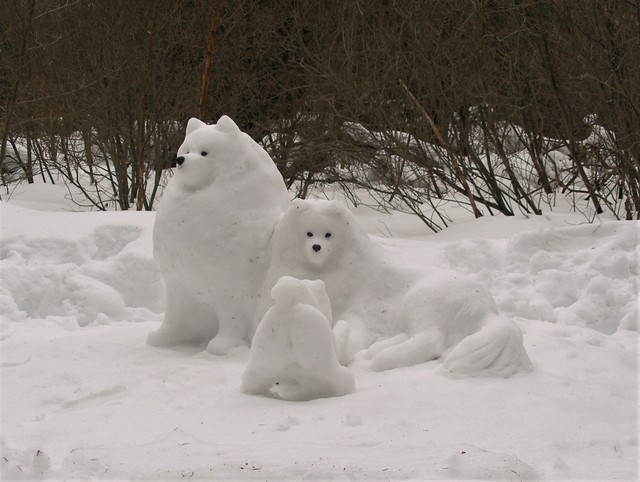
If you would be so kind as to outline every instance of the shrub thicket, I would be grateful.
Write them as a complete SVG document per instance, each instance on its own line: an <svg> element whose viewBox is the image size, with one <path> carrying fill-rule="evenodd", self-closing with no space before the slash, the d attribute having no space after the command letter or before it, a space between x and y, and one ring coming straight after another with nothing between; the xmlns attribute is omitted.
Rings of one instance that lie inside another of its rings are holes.
<svg viewBox="0 0 640 482"><path fill-rule="evenodd" d="M382 205L410 209L436 230L446 226L446 217L436 209L443 199L463 199L474 213L540 213L551 206L557 192L588 200L594 213L607 211L627 220L640 217L640 7L635 0L534 0L368 1L230 0L221 3L219 22L211 22L217 2L158 0L131 2L120 0L11 0L1 5L0 107L2 114L2 181L6 184L19 176L30 181L37 175L52 183L61 175L84 192L84 201L100 209L132 207L143 185L142 206L151 209L163 169L169 166L187 118L197 113L209 29L214 25L215 43L208 86L205 121L227 113L268 149L289 184L303 197L315 183L341 183L350 193L365 187Z"/></svg>

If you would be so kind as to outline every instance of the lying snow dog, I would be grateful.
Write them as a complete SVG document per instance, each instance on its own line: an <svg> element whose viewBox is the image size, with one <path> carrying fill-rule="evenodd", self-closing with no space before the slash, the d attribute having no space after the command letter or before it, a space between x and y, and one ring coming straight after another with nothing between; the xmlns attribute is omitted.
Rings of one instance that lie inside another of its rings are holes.
<svg viewBox="0 0 640 482"><path fill-rule="evenodd" d="M268 262L267 248L276 224L289 205L289 197L281 176L268 154L236 125L229 117L223 115L215 125L207 125L194 117L188 122L185 138L177 153L177 169L164 192L154 226L154 256L166 283L166 309L164 321L158 330L149 334L148 343L156 346L208 342L208 350L214 354L223 354L233 347L248 343L258 296Z"/></svg>
<svg viewBox="0 0 640 482"><path fill-rule="evenodd" d="M271 244L272 258L265 280L265 290L285 274L303 279L319 279L324 281L337 322L335 328L341 362L348 363L358 351L367 348L365 355L377 371L412 365L440 358L445 369L455 374L506 376L531 368L531 363L522 343L521 331L514 322L500 315L490 294L479 284L463 275L443 270L426 269L421 271L413 267L402 267L368 237L349 210L337 201L307 201L295 200L276 228ZM257 313L264 313L269 306L264 296Z"/></svg>
<svg viewBox="0 0 640 482"><path fill-rule="evenodd" d="M338 362L332 330L331 306L322 281L301 280L285 276L278 280L270 293L275 303L266 313L257 328L252 342L250 361L243 375L243 389L246 393L268 395L272 393L285 400L307 400L344 395L353 392L355 386L353 374Z"/></svg>

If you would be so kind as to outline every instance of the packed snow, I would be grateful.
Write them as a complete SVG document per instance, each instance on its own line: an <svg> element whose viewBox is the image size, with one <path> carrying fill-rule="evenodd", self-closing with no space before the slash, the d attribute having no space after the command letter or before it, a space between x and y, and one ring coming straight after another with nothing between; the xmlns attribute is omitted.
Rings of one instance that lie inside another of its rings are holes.
<svg viewBox="0 0 640 482"><path fill-rule="evenodd" d="M4 479L376 479L637 479L638 379L637 355L639 223L601 220L589 225L581 214L560 207L552 214L534 217L485 217L475 220L454 205L447 213L456 221L447 230L434 235L414 217L399 213L382 214L361 206L342 213L362 227L349 232L357 247L371 254L363 258L369 268L348 279L370 297L351 297L339 290L355 286L323 279L332 305L329 311L318 286L303 280L308 270L283 279L277 268L267 274L263 289L280 282L280 288L261 297L262 323L257 324L254 347L239 346L220 356L206 350L207 343L160 348L146 344L148 334L166 323L165 267L153 260L155 213L113 212L75 212L57 186L22 186L0 205L2 227L0 304L2 416L2 475ZM372 363L381 345L368 350L376 334L401 343L415 334L415 328L387 327L387 316L360 330L348 315L401 304L408 292L392 284L452 271L485 289L502 317L523 335L519 343L532 366L506 377L448 376L446 357L380 372ZM324 226L302 228L303 245L330 257L338 232ZM259 331L271 327L288 339L277 346ZM300 370L300 362L322 358L325 363L312 366L315 378ZM279 369L250 380L245 374L253 367ZM309 393L309 379L328 383L320 393ZM324 340L300 351L312 329L312 340ZM285 262L276 249L273 254L272 267ZM324 193L340 199L340 210L347 208L338 191ZM303 331L289 329L307 324Z"/></svg>

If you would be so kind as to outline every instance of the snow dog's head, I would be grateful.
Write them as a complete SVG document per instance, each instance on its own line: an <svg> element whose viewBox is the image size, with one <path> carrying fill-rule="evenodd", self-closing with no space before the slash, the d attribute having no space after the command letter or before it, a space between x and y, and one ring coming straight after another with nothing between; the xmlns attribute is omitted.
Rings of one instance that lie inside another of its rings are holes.
<svg viewBox="0 0 640 482"><path fill-rule="evenodd" d="M268 156L250 137L241 131L231 118L227 116L222 116L215 125L208 125L196 118L191 118L188 122L184 141L177 151L175 176L183 188L188 191L193 191L205 188L217 180L226 181L236 173L240 174L245 171L248 163L253 161L258 156Z"/></svg>
<svg viewBox="0 0 640 482"><path fill-rule="evenodd" d="M326 291L324 282L321 280L302 280L288 276L283 276L276 282L271 291L271 295L275 302L276 306L288 310L294 304L303 304L313 306L322 312L330 324L332 324L332 316L330 302Z"/></svg>
<svg viewBox="0 0 640 482"><path fill-rule="evenodd" d="M337 201L313 200L297 200L293 201L276 229L274 236L275 256L278 261L292 267L304 267L315 272L329 271L349 262L354 256L360 256L364 250L369 248L370 240L358 224L353 215L344 205Z"/></svg>

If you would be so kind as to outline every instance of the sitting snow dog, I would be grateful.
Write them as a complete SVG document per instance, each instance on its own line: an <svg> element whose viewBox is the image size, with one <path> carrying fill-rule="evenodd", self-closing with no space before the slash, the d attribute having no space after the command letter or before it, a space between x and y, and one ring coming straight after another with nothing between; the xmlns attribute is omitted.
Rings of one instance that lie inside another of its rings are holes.
<svg viewBox="0 0 640 482"><path fill-rule="evenodd" d="M441 359L447 372L463 375L509 376L517 372L531 369L531 363L523 345L522 333L513 321L500 315L493 299L483 286L461 274L442 270L421 271L413 267L403 267L368 237L349 210L337 201L295 200L277 225L271 243L271 260L262 293L286 275L302 279L318 279L324 281L335 319L339 320L334 327L341 363L349 363L356 353L366 349L365 355L374 370L384 370ZM258 310L259 317L269 308L268 298L263 294Z"/></svg>
<svg viewBox="0 0 640 482"><path fill-rule="evenodd" d="M176 172L165 190L156 217L153 234L155 258L166 284L166 310L164 320L158 330L149 334L148 343L155 346L175 345L185 343L208 343L207 351L220 356L236 346L248 345L256 308L256 300L262 285L268 262L268 245L275 226L289 205L289 196L283 180L269 155L227 116L222 116L215 125L208 125L194 118L188 122L185 139L178 151Z"/></svg>
<svg viewBox="0 0 640 482"><path fill-rule="evenodd" d="M275 303L267 312L259 324L252 342L250 361L243 375L243 391L250 394L274 395L287 400L306 400L344 395L353 392L355 385L353 376L347 368L340 365L337 357L332 328L331 306L322 280L300 280L285 276L278 281L270 292Z"/></svg>

